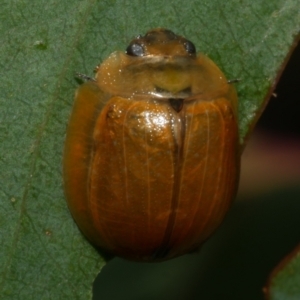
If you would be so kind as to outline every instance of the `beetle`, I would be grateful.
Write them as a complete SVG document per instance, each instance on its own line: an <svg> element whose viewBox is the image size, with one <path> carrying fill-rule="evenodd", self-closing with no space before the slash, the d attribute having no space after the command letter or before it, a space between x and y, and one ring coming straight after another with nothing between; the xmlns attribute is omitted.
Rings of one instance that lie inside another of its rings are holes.
<svg viewBox="0 0 300 300"><path fill-rule="evenodd" d="M88 80L77 89L74 104L67 131L63 163L65 193L69 208L78 226L90 242L101 249L130 260L151 262L169 259L194 251L209 237L222 221L236 193L238 184L240 159L238 148L237 96L233 85L228 83L223 73L209 58L202 54L197 55L194 43L166 29L157 28L135 38L130 43L125 52L114 52L97 68L95 80Z"/></svg>

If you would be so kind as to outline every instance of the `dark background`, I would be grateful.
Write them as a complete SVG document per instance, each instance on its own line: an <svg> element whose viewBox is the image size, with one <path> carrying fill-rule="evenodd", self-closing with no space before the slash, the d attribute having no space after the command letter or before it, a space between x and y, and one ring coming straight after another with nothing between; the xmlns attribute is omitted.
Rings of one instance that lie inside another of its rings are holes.
<svg viewBox="0 0 300 300"><path fill-rule="evenodd" d="M262 290L272 269L300 242L300 220L299 216L300 206L300 90L300 46L297 46L285 69L275 91L278 97L272 97L266 109L256 127L255 131L243 156L242 167L241 189L234 205L222 225L198 253L187 255L164 263L142 264L129 262L118 258L112 260L105 266L96 280L94 286L95 291L94 299L108 300L161 300L165 299L180 300L228 300L258 300L265 299Z"/></svg>

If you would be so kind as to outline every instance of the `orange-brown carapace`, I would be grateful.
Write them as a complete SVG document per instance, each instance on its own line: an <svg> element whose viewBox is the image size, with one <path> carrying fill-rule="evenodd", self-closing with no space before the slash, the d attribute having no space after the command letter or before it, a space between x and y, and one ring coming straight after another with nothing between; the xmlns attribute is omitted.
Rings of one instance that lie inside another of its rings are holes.
<svg viewBox="0 0 300 300"><path fill-rule="evenodd" d="M64 156L64 182L67 201L72 214L80 229L95 246L127 259L139 261L159 261L169 259L195 250L206 240L221 222L236 193L239 174L239 162L237 112L237 97L234 89L217 66L203 54L197 54L193 43L169 30L158 28L137 37L130 43L125 52L113 52L97 69L96 79L83 83L76 92L75 101L67 132Z"/></svg>

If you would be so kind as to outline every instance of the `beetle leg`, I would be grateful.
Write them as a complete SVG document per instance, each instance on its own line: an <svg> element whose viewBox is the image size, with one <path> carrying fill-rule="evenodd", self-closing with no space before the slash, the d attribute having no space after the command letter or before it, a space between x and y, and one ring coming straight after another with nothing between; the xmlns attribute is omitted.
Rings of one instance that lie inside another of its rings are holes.
<svg viewBox="0 0 300 300"><path fill-rule="evenodd" d="M84 81L84 82L88 81L92 81L95 82L97 81L93 78L84 74L80 73L75 73L75 77L80 79Z"/></svg>
<svg viewBox="0 0 300 300"><path fill-rule="evenodd" d="M235 79L233 79L227 80L228 85L229 84L238 83L242 80L238 78Z"/></svg>

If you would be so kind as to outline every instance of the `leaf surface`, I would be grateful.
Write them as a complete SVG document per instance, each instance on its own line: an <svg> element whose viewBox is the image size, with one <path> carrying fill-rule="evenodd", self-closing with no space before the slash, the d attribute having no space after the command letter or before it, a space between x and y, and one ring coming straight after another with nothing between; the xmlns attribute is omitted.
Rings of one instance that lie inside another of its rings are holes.
<svg viewBox="0 0 300 300"><path fill-rule="evenodd" d="M92 69L113 51L125 49L131 38L152 28L165 27L192 40L200 51L210 56L220 67L229 79L241 78L237 86L240 103L239 109L240 139L242 143L258 116L293 46L300 27L299 0L278 0L259 2L247 0L209 1L192 0L185 3L179 0L163 1L159 0L133 1L110 0L102 1L33 0L13 1L3 0L1 6L1 23L0 32L2 41L0 47L1 64L0 125L0 237L1 241L0 264L0 291L4 299L87 299L91 297L91 287L94 278L104 264L104 260L82 236L70 215L63 194L61 163L65 132L77 84L73 77L76 71L92 76Z"/></svg>

